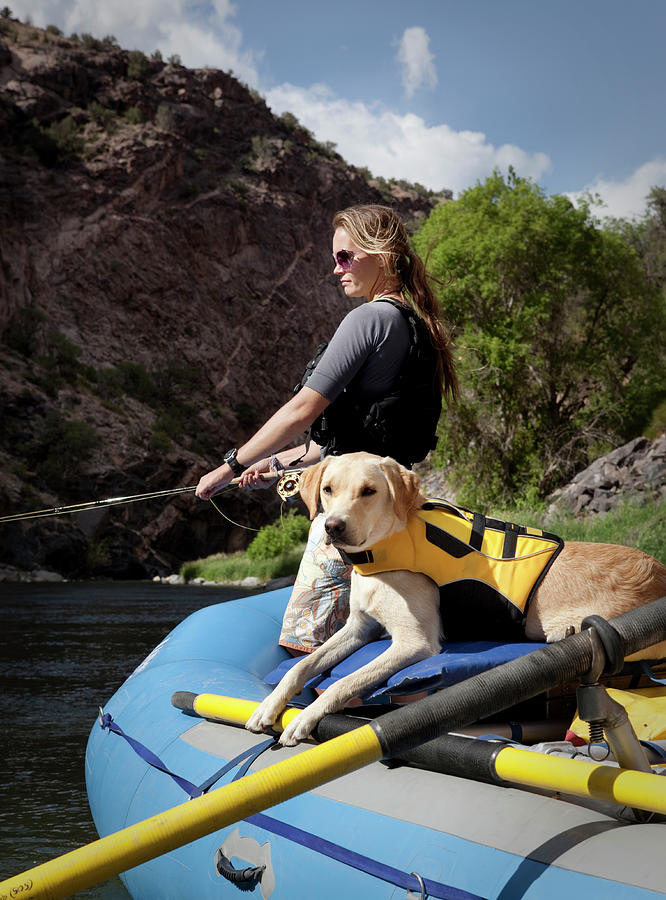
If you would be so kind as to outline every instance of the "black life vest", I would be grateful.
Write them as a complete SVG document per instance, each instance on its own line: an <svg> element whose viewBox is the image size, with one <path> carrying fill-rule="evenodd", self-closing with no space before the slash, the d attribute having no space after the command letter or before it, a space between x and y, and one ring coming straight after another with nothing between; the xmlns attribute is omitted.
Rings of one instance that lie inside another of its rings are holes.
<svg viewBox="0 0 666 900"><path fill-rule="evenodd" d="M409 327L410 347L397 378L386 394L373 400L364 400L358 395L358 375L350 383L313 423L309 436L324 448L327 455L335 455L362 450L384 456L389 456L408 467L424 458L437 443L436 430L442 407L442 394L438 376L437 351L433 346L426 325L412 308L390 297L381 297L375 302L388 302L401 312ZM306 384L328 345L322 343L306 367L303 377L294 392Z"/></svg>

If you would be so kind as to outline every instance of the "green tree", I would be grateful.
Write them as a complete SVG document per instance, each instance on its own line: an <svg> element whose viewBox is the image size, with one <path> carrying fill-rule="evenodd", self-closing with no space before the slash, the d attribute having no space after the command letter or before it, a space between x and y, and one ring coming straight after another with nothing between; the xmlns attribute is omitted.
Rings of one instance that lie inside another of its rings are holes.
<svg viewBox="0 0 666 900"><path fill-rule="evenodd" d="M506 179L499 172L434 211L414 240L417 251L429 255L429 269L441 280L440 299L444 315L456 327L456 352L463 389L462 401L443 418L436 460L449 468L462 489L463 502L508 501L523 495L544 496L586 464L594 453L617 441L633 436L646 420L662 383L661 342L653 339L664 330L664 306L659 290L646 276L637 253L620 232L598 226L586 203L576 207L564 196L547 196L537 185L510 172Z"/></svg>
<svg viewBox="0 0 666 900"><path fill-rule="evenodd" d="M666 187L658 186L652 188L647 197L647 211L641 220L628 222L616 222L617 227L635 249L641 260L648 278L662 293L662 301L666 306ZM650 423L644 431L647 436L653 438L663 432L666 427L666 376L661 382L658 398L659 403L653 410ZM666 371L666 348L662 356L660 372Z"/></svg>

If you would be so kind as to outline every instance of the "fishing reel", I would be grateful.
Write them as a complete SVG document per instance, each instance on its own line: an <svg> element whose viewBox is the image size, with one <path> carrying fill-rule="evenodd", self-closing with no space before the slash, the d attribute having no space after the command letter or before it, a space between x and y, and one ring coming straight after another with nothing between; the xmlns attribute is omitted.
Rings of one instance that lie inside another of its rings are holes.
<svg viewBox="0 0 666 900"><path fill-rule="evenodd" d="M281 500L292 503L299 493L299 480L302 470L300 469L284 473L278 480L276 484L276 490Z"/></svg>

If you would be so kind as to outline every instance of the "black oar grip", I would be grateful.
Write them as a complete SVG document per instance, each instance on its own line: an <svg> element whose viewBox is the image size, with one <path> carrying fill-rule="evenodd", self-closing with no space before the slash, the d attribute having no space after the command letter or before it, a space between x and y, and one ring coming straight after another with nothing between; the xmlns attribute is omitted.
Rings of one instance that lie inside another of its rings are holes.
<svg viewBox="0 0 666 900"><path fill-rule="evenodd" d="M171 704L176 708L188 712L195 712L195 707L194 705L197 695L196 693L184 691L176 691L171 698Z"/></svg>

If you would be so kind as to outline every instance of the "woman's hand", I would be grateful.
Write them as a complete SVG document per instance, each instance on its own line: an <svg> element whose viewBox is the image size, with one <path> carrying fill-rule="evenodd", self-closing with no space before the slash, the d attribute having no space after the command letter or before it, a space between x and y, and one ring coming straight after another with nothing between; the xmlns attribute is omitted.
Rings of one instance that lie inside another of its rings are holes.
<svg viewBox="0 0 666 900"><path fill-rule="evenodd" d="M203 476L198 483L195 493L199 499L207 500L224 488L233 479L233 473L226 463Z"/></svg>
<svg viewBox="0 0 666 900"><path fill-rule="evenodd" d="M264 489L269 487L275 482L275 478L261 478L270 472L270 458L265 458L251 466L241 475L238 483L240 487L251 489Z"/></svg>

